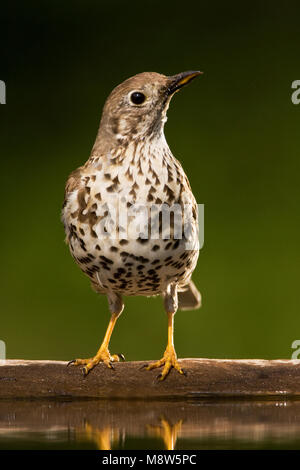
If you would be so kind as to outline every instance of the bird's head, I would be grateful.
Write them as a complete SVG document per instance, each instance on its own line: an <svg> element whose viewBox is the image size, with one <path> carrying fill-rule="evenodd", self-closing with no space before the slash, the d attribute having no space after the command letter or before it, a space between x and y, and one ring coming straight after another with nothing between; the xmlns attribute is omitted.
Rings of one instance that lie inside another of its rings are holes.
<svg viewBox="0 0 300 470"><path fill-rule="evenodd" d="M166 113L172 96L180 89L196 77L202 73L198 71L188 71L171 76L167 76L152 72L147 72L138 74L126 80L119 85L112 91L107 100L104 107L99 132L99 137L113 139L120 144L133 140L139 140L160 135L166 120Z"/></svg>

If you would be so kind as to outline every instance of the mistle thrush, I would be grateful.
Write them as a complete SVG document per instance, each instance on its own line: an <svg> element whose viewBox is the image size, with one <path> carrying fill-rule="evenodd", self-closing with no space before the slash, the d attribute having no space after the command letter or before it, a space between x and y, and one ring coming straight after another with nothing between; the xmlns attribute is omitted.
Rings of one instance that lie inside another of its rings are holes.
<svg viewBox="0 0 300 470"><path fill-rule="evenodd" d="M163 366L159 379L164 379L173 366L180 374L184 373L178 362L173 342L173 319L177 309L192 309L200 307L201 296L190 278L196 265L199 251L197 206L188 180L180 163L174 158L164 136L164 125L167 119L166 114L171 98L178 90L201 73L197 71L189 71L170 76L149 72L139 74L128 79L114 89L105 103L98 133L90 157L85 164L70 174L66 186L62 217L66 233L66 240L75 261L90 279L94 290L107 296L111 318L101 346L94 358L70 361L76 365L84 365L83 372L85 376L98 362L104 362L108 367L113 368L113 362L125 358L120 354L111 355L108 348L114 326L124 307L122 296L162 296L168 319L168 344L162 359L147 366L148 370Z"/></svg>

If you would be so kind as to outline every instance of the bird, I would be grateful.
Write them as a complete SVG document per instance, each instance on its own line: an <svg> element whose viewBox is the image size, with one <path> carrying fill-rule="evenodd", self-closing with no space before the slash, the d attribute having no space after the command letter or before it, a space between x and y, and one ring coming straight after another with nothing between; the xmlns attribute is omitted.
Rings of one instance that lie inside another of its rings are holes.
<svg viewBox="0 0 300 470"><path fill-rule="evenodd" d="M67 242L72 256L83 272L89 277L93 290L102 295L106 295L111 316L103 341L96 355L87 359L74 359L67 365L83 366L82 370L85 377L101 361L110 369L114 369L114 363L125 359L123 354L110 354L109 342L116 323L124 308L123 296L161 296L168 321L168 335L167 346L161 359L143 366L147 370L161 368L157 379L164 380L171 370L175 369L179 374L187 375L179 364L174 344L174 316L178 308L184 310L200 308L201 295L191 278L197 263L199 252L199 233L197 204L187 177L180 162L174 157L166 141L164 130L169 104L174 94L203 72L197 71L188 71L169 76L154 72L143 72L129 78L114 88L104 105L99 128L90 156L86 162L70 174L66 182L62 216Z"/></svg>

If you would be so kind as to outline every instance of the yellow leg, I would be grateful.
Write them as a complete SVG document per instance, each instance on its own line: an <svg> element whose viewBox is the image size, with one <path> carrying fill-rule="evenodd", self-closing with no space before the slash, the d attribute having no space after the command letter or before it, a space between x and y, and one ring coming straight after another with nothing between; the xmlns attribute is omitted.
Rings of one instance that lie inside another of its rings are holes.
<svg viewBox="0 0 300 470"><path fill-rule="evenodd" d="M174 312L168 312L168 340L167 347L164 353L163 358L156 362L146 367L147 370L151 370L159 367L164 366L162 372L158 375L159 380L164 380L170 371L172 367L176 369L180 374L185 374L181 368L177 360L177 356L175 351L173 338L174 334Z"/></svg>
<svg viewBox="0 0 300 470"><path fill-rule="evenodd" d="M125 359L123 355L121 354L110 355L109 349L108 349L111 336L117 320L119 315L115 314L112 314L109 324L107 329L102 343L97 353L93 358L85 359L78 359L70 361L68 365L73 363L75 365L86 365L83 369L83 374L86 376L89 372L92 369L100 362L104 362L109 368L113 369L112 362L118 362Z"/></svg>

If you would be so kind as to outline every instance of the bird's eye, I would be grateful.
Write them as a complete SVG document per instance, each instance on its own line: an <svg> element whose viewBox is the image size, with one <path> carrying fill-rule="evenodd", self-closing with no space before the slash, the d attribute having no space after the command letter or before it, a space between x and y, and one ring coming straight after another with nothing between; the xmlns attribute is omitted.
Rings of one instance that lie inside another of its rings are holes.
<svg viewBox="0 0 300 470"><path fill-rule="evenodd" d="M130 99L133 104L138 105L142 104L145 101L146 97L143 93L139 92L134 92L130 95Z"/></svg>

